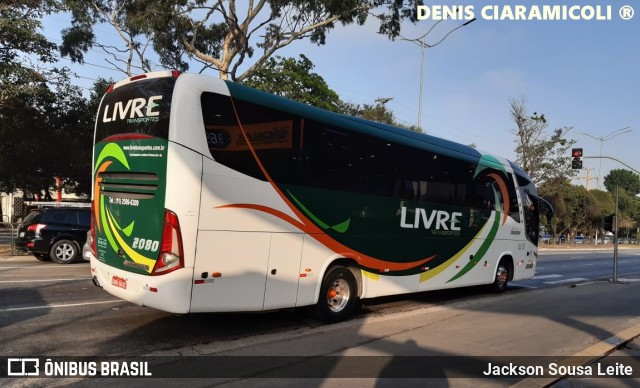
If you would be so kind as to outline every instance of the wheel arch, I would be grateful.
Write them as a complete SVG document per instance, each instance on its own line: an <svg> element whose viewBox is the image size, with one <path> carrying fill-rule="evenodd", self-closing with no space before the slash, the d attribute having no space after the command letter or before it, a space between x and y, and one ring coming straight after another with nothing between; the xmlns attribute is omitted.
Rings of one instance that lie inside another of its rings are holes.
<svg viewBox="0 0 640 388"><path fill-rule="evenodd" d="M510 252L505 252L500 256L499 260L497 260L495 268L493 273L495 274L501 262L505 262L508 272L508 279L509 281L513 281L514 276L515 264L515 260L513 256Z"/></svg>
<svg viewBox="0 0 640 388"><path fill-rule="evenodd" d="M350 270L354 276L357 284L358 289L357 296L359 299L363 294L364 288L362 274L359 265L355 259L349 258L342 256L336 256L327 261L327 262L323 269L322 269L316 289L315 296L315 304L319 301L322 282L326 275L333 267L340 266L344 267Z"/></svg>
<svg viewBox="0 0 640 388"><path fill-rule="evenodd" d="M80 250L83 244L80 244L76 237L71 234L60 234L52 237L49 241L49 249L56 243L59 241L64 240L72 241L76 246Z"/></svg>

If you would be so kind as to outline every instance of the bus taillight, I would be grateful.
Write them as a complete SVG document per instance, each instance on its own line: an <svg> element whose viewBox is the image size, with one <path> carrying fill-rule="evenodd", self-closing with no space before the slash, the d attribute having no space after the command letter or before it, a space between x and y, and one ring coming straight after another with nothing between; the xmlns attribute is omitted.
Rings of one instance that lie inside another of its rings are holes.
<svg viewBox="0 0 640 388"><path fill-rule="evenodd" d="M165 209L160 253L155 265L152 275L158 275L165 274L180 268L184 268L184 261L182 239L178 217L175 213L169 210Z"/></svg>

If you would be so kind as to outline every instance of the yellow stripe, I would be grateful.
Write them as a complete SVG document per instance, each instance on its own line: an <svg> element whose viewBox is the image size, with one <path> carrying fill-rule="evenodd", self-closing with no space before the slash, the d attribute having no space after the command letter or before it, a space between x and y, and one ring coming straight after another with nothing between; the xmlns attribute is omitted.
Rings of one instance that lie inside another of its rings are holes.
<svg viewBox="0 0 640 388"><path fill-rule="evenodd" d="M379 279L379 275L377 274L372 273L367 271L361 270L361 273L366 277L371 279L375 281L378 281Z"/></svg>
<svg viewBox="0 0 640 388"><path fill-rule="evenodd" d="M147 267L147 272L151 272L155 264L155 260L146 257L141 255L132 249L122 238L114 226L115 221L112 217L111 213L107 210L107 218L114 236L122 248L129 257L132 260L136 263L146 265Z"/></svg>
<svg viewBox="0 0 640 388"><path fill-rule="evenodd" d="M469 250L472 245L485 231L487 229L492 225L491 219L487 221L487 222L474 238L470 240L468 244L454 256L434 269L421 273L419 281L421 283L430 279L434 277L442 272L453 264ZM496 212L492 212L492 215L495 216Z"/></svg>

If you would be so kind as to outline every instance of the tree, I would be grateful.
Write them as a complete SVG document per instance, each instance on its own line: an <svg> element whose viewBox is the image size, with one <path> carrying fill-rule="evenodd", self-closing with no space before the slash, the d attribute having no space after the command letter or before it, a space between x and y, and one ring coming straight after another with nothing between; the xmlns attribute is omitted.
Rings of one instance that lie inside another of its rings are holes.
<svg viewBox="0 0 640 388"><path fill-rule="evenodd" d="M384 104L380 103L374 104L364 104L362 105L348 102L346 103L342 103L340 109L341 113L385 124L393 125L397 124L394 118L393 112L386 108Z"/></svg>
<svg viewBox="0 0 640 388"><path fill-rule="evenodd" d="M42 111L51 101L48 92L47 81L56 75L35 65L29 66L31 59L39 60L41 64L53 62L55 45L49 42L41 32L41 16L52 12L55 1L39 0L22 0L0 5L0 140L0 192L14 192L23 169L28 169L35 159L24 159L20 156L39 146L25 147L24 142L40 123L34 118L41 117L37 113ZM35 178L27 175L31 179Z"/></svg>
<svg viewBox="0 0 640 388"><path fill-rule="evenodd" d="M615 169L610 171L608 175L604 177L604 185L607 190L612 193L615 193L616 185L625 190L627 194L634 196L640 194L640 176L629 170L623 169Z"/></svg>
<svg viewBox="0 0 640 388"><path fill-rule="evenodd" d="M47 78L47 74L38 70L33 66L29 66L31 56L43 63L50 63L54 61L53 54L56 46L52 43L48 42L45 36L39 32L41 25L40 19L44 15L49 13L54 5L54 1L38 0L21 0L6 4L0 5L0 108L8 107L15 103L19 95L26 93L38 93L41 85Z"/></svg>
<svg viewBox="0 0 640 388"><path fill-rule="evenodd" d="M397 121L392 111L388 109L384 103L378 102L375 104L361 104L363 105L347 102L342 102L340 109L341 113L357 117L364 119L394 126L417 132L422 132L421 128L415 125L409 126L406 125Z"/></svg>
<svg viewBox="0 0 640 388"><path fill-rule="evenodd" d="M257 71L278 50L299 40L307 40L319 45L325 44L327 34L338 22L344 25L355 23L362 25L372 14L380 23L379 32L393 38L398 37L402 20L417 21L416 7L421 0L319 0L315 1L293 0L265 0L251 1L240 5L234 0L207 1L203 0L160 1L156 0L132 0L122 3L105 0L66 0L65 2L73 12L73 26L64 33L64 53L69 54L73 60L82 60L82 54L96 43L92 28L96 23L109 22L120 32L129 52L141 49L143 41L150 40L163 66L186 71L189 67L187 60L201 62L203 69L214 68L218 70L221 78L241 81ZM253 63L247 63L250 57Z"/></svg>
<svg viewBox="0 0 640 388"><path fill-rule="evenodd" d="M84 54L91 48L95 46L105 52L108 56L107 62L114 68L129 76L139 72L148 72L152 70L152 65L148 57L151 41L148 35L144 34L140 26L130 22L126 11L131 2L116 2L109 0L63 0L64 9L72 14L72 23L70 27L62 30L63 41L60 47L61 56L68 56L73 62L84 63ZM96 37L93 30L93 25L103 23L110 25L121 39L124 47L118 47L100 42Z"/></svg>
<svg viewBox="0 0 640 388"><path fill-rule="evenodd" d="M329 87L321 76L311 71L315 65L305 56L300 54L300 60L297 61L293 58L284 58L277 56L268 60L263 67L244 80L244 84L264 91L335 112L339 110L340 100L338 94Z"/></svg>
<svg viewBox="0 0 640 388"><path fill-rule="evenodd" d="M520 100L510 98L511 115L517 127L513 132L516 136L516 161L531 178L534 183L538 184L550 179L562 177L570 177L575 175L575 171L571 170L570 156L568 151L576 141L566 137L571 128L566 127L555 129L551 135L547 134L548 123L544 114L537 114L529 115L525 105L526 100L523 96Z"/></svg>
<svg viewBox="0 0 640 388"><path fill-rule="evenodd" d="M50 197L50 190L56 176L61 177L67 191L86 194L90 188L91 147L94 117L98 107L88 105L79 88L72 85L69 70L47 67L53 62L56 45L49 42L40 32L40 18L45 14L55 11L57 3L53 1L24 0L16 2L9 7L0 5L0 21L1 53L3 60L0 64L0 170L0 191L11 192L21 189L25 193L44 193L45 198ZM28 58L34 58L40 62L33 65Z"/></svg>
<svg viewBox="0 0 640 388"><path fill-rule="evenodd" d="M10 139L10 146L2 146L0 152L0 185L2 191L12 192L19 188L25 193L44 193L44 198L50 198L49 190L56 176L61 177L70 191L74 191L80 178L79 171L84 170L84 174L90 174L91 137L93 119L87 115L87 105L79 88L71 85L68 70L55 70L59 77L39 86L37 94L30 89L19 94L13 103L2 108L3 119L0 129L4 139ZM89 155L89 165L83 162L82 155ZM89 143L80 141L89 138ZM84 184L85 189L91 186Z"/></svg>
<svg viewBox="0 0 640 388"><path fill-rule="evenodd" d="M397 126L416 131L421 132L418 127L408 127L396 121L392 112L381 101L374 104L358 104L341 101L337 93L331 89L320 75L312 72L313 64L306 56L300 54L300 59L276 57L270 58L264 66L246 79L243 84L274 94L335 112L357 117L386 124Z"/></svg>

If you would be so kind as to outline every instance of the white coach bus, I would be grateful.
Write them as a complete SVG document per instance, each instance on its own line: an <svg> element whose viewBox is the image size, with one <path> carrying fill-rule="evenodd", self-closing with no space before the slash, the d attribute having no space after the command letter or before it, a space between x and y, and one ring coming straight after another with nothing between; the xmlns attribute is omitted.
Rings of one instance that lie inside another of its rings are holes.
<svg viewBox="0 0 640 388"><path fill-rule="evenodd" d="M171 71L134 76L114 84L103 97L96 121L93 169L92 230L87 252L94 282L115 296L140 305L175 313L257 311L315 305L320 318L329 322L341 321L354 311L360 299L432 290L486 284L501 292L510 280L529 279L535 275L540 208L549 204L538 196L529 176L511 162L447 140L319 109L215 78Z"/></svg>

